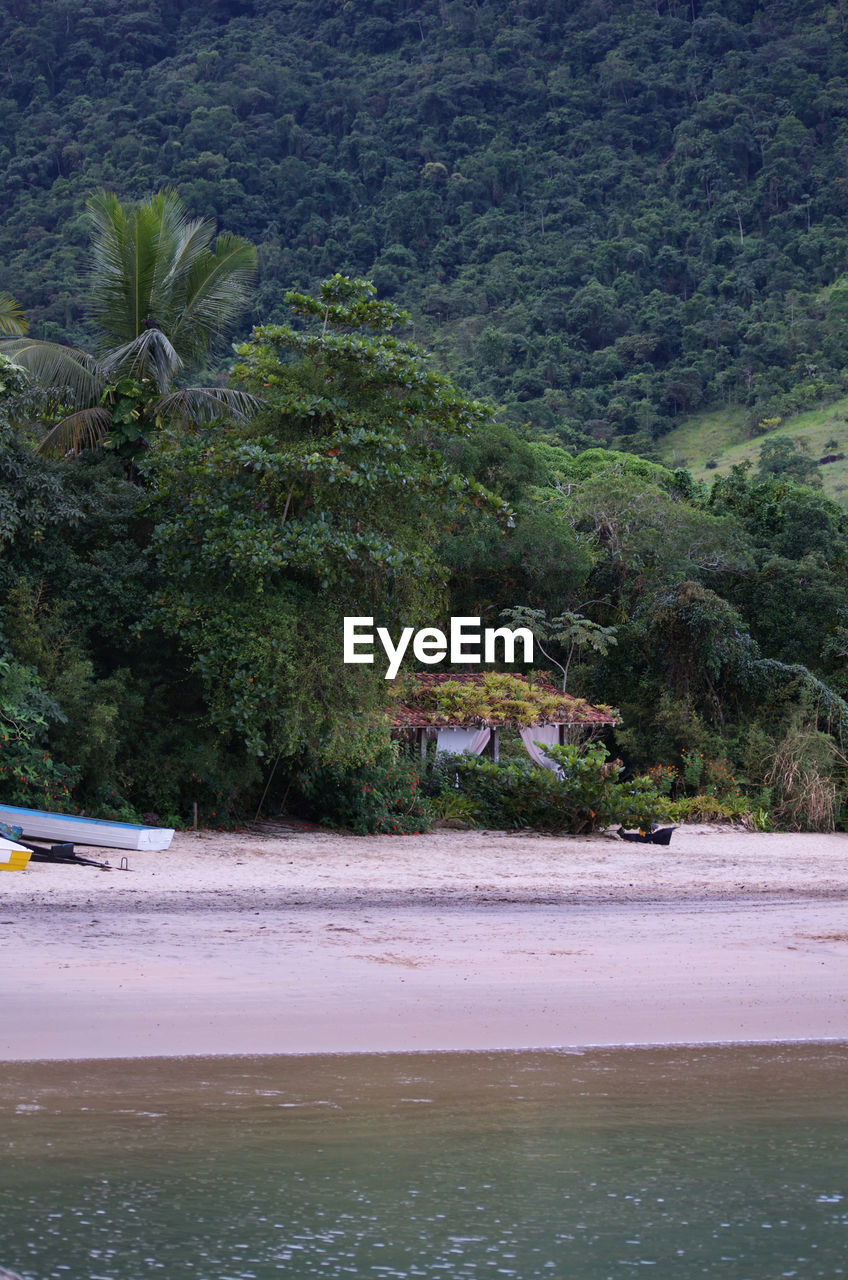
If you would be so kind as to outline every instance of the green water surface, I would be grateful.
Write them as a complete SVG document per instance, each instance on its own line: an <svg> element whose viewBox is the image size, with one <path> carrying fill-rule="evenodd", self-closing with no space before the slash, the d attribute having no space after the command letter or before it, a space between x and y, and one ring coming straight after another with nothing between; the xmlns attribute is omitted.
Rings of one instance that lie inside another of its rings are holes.
<svg viewBox="0 0 848 1280"><path fill-rule="evenodd" d="M645 1274L679 1280L707 1275L733 1280L848 1276L848 1046L809 1045L689 1049L283 1058L234 1058L12 1065L0 1069L0 1263L33 1280L132 1280L156 1276L205 1280L263 1280L267 1277L556 1277L595 1280Z"/></svg>

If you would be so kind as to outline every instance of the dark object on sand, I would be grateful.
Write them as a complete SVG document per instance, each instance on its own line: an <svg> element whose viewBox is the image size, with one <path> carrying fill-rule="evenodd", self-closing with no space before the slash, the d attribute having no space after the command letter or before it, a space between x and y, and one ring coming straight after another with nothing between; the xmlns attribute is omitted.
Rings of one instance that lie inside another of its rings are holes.
<svg viewBox="0 0 848 1280"><path fill-rule="evenodd" d="M649 843L664 846L668 846L675 827L653 828L648 833L636 832L627 832L620 826L617 833L625 841L640 843Z"/></svg>
<svg viewBox="0 0 848 1280"><path fill-rule="evenodd" d="M30 862L45 862L57 864L66 864L97 867L106 870L112 869L109 864L90 859L76 853L73 843L55 843L48 846L27 840L21 840L24 847L31 850Z"/></svg>

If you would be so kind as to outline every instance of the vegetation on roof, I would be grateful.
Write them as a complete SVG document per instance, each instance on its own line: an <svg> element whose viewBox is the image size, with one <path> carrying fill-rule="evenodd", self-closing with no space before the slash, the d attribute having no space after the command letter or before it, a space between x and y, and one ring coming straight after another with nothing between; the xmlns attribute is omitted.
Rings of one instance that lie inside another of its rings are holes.
<svg viewBox="0 0 848 1280"><path fill-rule="evenodd" d="M439 678L411 675L405 680L397 682L392 691L394 702L402 704L394 711L395 724L472 725L522 728L533 724L614 722L615 716L610 707L593 706L583 699L564 694L544 679L499 672L486 672L475 675Z"/></svg>

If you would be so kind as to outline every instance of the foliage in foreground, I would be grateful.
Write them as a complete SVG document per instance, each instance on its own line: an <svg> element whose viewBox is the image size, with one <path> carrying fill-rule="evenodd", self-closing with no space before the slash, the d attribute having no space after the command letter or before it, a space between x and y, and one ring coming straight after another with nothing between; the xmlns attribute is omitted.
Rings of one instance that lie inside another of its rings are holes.
<svg viewBox="0 0 848 1280"><path fill-rule="evenodd" d="M545 752L560 765L560 774L520 759L496 762L477 756L440 754L435 761L427 786L435 798L456 793L467 801L477 825L494 829L534 828L582 835L613 824L644 829L668 816L669 804L646 777L621 781L622 765L608 762L609 753L606 747L597 743L582 748L572 745L557 747L545 745Z"/></svg>
<svg viewBox="0 0 848 1280"><path fill-rule="evenodd" d="M424 832L429 826L429 815L420 790L418 770L412 762L401 755L396 745L378 739L371 749L353 761L337 759L309 760L296 773L296 782L302 805L307 815L327 825L341 827L358 834L407 834Z"/></svg>

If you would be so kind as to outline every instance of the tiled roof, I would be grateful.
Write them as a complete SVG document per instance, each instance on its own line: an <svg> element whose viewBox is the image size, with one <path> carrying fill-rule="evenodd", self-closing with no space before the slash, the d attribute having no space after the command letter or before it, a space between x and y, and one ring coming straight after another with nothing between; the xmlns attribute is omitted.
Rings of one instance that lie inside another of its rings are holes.
<svg viewBox="0 0 848 1280"><path fill-rule="evenodd" d="M498 714L497 699L492 699L490 718L461 722L431 707L418 707L416 694L430 691L443 684L452 683L482 686L488 673L438 673L416 672L412 678L414 686L401 685L397 698L387 708L388 719L395 728L406 729L441 727L491 727L511 725L515 723L505 699L503 714ZM555 713L541 716L534 723L559 724L613 725L617 723L617 717L611 708L594 706L583 700L563 692L547 681L533 678L532 689L556 699ZM527 676L510 674L510 679L531 688L531 680Z"/></svg>

